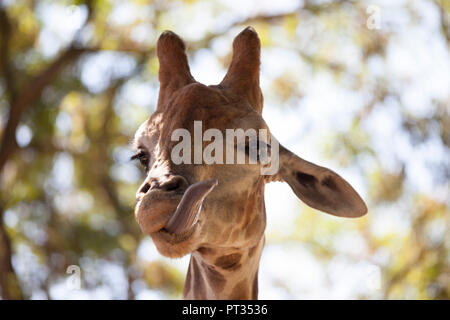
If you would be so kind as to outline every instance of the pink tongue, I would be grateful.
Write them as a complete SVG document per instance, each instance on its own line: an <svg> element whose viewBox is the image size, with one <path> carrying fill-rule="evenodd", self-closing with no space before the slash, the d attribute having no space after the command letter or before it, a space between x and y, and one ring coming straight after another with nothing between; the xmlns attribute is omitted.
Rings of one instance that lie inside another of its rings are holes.
<svg viewBox="0 0 450 320"><path fill-rule="evenodd" d="M207 195L213 190L218 183L217 178L204 181L198 182L190 186L185 192L176 210L164 228L171 233L180 234L188 230L193 226L194 226L198 219L202 204Z"/></svg>

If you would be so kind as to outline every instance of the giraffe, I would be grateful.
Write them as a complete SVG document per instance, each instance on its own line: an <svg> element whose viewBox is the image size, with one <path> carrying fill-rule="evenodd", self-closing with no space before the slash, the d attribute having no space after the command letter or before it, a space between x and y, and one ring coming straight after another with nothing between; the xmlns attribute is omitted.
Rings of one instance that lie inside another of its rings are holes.
<svg viewBox="0 0 450 320"><path fill-rule="evenodd" d="M156 111L137 129L133 142L136 153L132 158L140 161L145 169L145 179L136 194L135 217L142 231L150 236L161 255L173 258L191 255L183 293L183 299L258 299L258 268L265 240L266 214L264 200L264 185L272 181L287 182L298 198L311 207L336 216L354 218L366 215L367 207L356 191L341 177L333 171L304 160L280 145L278 154L279 168L275 175L260 175L260 164L175 164L170 157L176 142L171 139L174 129L183 128L193 133L193 121L201 121L204 129L215 128L223 133L227 128L260 129L269 130L262 117L263 98L259 83L260 59L260 40L255 30L248 26L234 38L232 59L228 71L220 84L206 86L196 81L191 74L183 40L171 31L164 31L157 41L157 56L159 60L159 75L160 89Z"/></svg>

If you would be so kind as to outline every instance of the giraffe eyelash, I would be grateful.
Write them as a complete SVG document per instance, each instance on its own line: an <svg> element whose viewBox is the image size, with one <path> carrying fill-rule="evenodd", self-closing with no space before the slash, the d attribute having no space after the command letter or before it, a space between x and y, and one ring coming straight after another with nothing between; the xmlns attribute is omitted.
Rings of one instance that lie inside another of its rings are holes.
<svg viewBox="0 0 450 320"><path fill-rule="evenodd" d="M148 167L150 158L148 154L147 153L143 151L139 151L139 152L131 157L130 160L139 160L140 162L145 168L146 170Z"/></svg>

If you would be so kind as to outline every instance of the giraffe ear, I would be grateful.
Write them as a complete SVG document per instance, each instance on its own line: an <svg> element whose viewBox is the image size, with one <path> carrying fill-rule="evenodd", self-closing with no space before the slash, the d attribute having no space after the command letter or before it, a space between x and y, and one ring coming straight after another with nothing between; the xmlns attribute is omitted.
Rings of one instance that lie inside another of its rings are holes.
<svg viewBox="0 0 450 320"><path fill-rule="evenodd" d="M238 95L244 98L261 114L262 108L262 94L259 85L260 59L260 40L255 30L251 27L247 27L234 38L233 45L233 53L231 63L225 76L220 85L233 91Z"/></svg>
<svg viewBox="0 0 450 320"><path fill-rule="evenodd" d="M173 93L174 92L184 86L195 81L191 74L185 50L185 45L182 39L176 34L170 31L164 31L158 39L157 48L157 54L159 62L159 73L160 89L158 103L158 107L165 105Z"/></svg>
<svg viewBox="0 0 450 320"><path fill-rule="evenodd" d="M302 159L280 145L279 155L280 167L278 175L281 180L287 182L297 196L301 200L311 207L336 216L354 218L364 216L367 212L367 208L364 202L358 194L347 181L331 170L314 164Z"/></svg>

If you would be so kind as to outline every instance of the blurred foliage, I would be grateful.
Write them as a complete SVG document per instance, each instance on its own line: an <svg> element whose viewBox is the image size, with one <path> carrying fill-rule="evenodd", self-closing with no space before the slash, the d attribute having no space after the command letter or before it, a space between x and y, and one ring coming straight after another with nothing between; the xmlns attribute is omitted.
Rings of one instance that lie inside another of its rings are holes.
<svg viewBox="0 0 450 320"><path fill-rule="evenodd" d="M225 67L231 58L230 45L224 53L221 41L227 41L243 27L250 24L258 30L265 53L273 49L288 50L301 60L303 70L291 69L267 79L263 89L268 103L297 108L308 93L304 86L312 75L323 73L331 76L337 85L353 93L367 92L367 101L345 117L351 117L350 125L340 128L330 128L323 153L338 165L358 171L363 178L370 211L366 218L345 223L302 207L293 233L269 235L268 244L287 241L304 243L318 261L326 262L341 254L353 261L366 260L381 268L382 290L374 294L359 294L358 298L391 298L446 299L450 298L450 217L449 202L450 94L444 100L427 100L427 112L413 113L405 106L400 94L400 86L411 79L398 79L395 74L374 73L368 64L385 59L390 46L398 40L394 27L370 30L366 27L368 2L304 0L286 10L257 12L248 16L238 15L225 1L67 0L60 1L42 0L0 1L0 297L8 299L61 297L54 293L58 284L65 282L67 266L75 264L89 271L83 279L83 287L92 291L106 285L110 298L133 299L144 289L152 289L166 297L180 297L185 275L162 259L145 260L137 254L144 238L133 218L134 193L141 178L140 170L128 161L130 154L127 145L137 127L152 111L156 102L158 61L155 56L155 40L164 29L171 29L183 35L188 42L189 57L194 59L199 49L210 48L221 67ZM416 186L414 163L426 160L381 155L373 132L368 125L374 121L371 117L386 104L399 120L404 134L412 147L417 148L432 143L444 156L426 166L434 187L429 193ZM440 33L448 57L450 25L448 1L424 1L420 3L436 13ZM364 242L365 249L362 253L347 255L334 245L336 238L353 233ZM413 1L405 1L403 8L408 16L408 28L419 24L423 16ZM205 15L220 21L219 26L207 27L193 34L188 32L189 22L205 19ZM407 226L400 230L381 227L379 221L393 212ZM126 284L117 289L106 270L113 265L123 271ZM349 61L343 48L357 48Z"/></svg>

